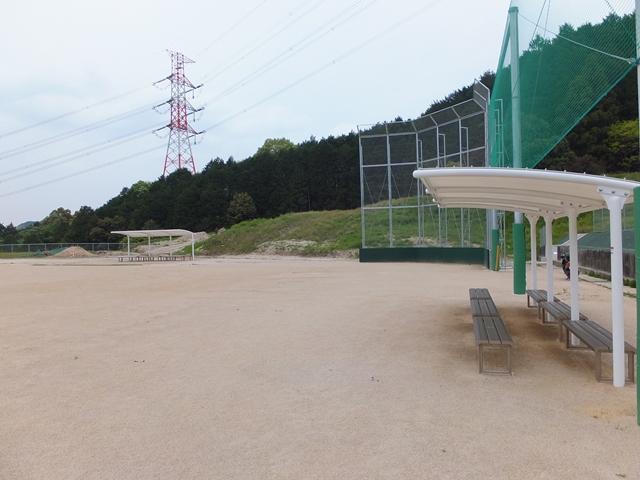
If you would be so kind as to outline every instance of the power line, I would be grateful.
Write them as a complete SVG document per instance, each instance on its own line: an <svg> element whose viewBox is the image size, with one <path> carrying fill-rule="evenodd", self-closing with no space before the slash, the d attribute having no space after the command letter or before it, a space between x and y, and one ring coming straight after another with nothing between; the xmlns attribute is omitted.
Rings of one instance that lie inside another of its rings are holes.
<svg viewBox="0 0 640 480"><path fill-rule="evenodd" d="M74 137L74 136L98 129L140 114L151 110L151 105L147 106L139 107L107 118L102 120L46 138L4 151L0 153L0 160L8 158L61 141Z"/></svg>
<svg viewBox="0 0 640 480"><path fill-rule="evenodd" d="M88 173L108 167L142 155L156 151L164 147L164 145L160 145L141 151L92 167L69 174L26 187L2 194L0 194L0 198L3 198L21 193L35 189Z"/></svg>
<svg viewBox="0 0 640 480"><path fill-rule="evenodd" d="M0 138L4 138L56 121L82 112L101 105L120 99L138 92L149 87L148 85L146 86L136 88L115 96L107 98L97 102L75 110L69 111L59 115L16 129L2 133L0 133Z"/></svg>
<svg viewBox="0 0 640 480"><path fill-rule="evenodd" d="M317 74L343 60L373 42L387 35L400 26L416 18L436 5L442 2L442 0L433 0L410 14L404 17L387 28L364 41L317 69L310 72L302 77L270 95L238 112L229 116L205 129L205 130L211 130L249 111L294 87ZM1 198L18 194L91 172L128 160L137 156L152 152L158 150L164 146L162 145L139 152L102 164L67 175L33 185L9 192L0 195Z"/></svg>
<svg viewBox="0 0 640 480"><path fill-rule="evenodd" d="M72 158L53 164L53 166L61 164L105 150L128 142L148 134L153 127L146 127L146 128L115 137L102 142L52 157L2 172L0 172L0 178L18 172L22 172L25 170L31 170L35 168L68 157ZM16 178L32 174L38 172L29 172L16 175L2 181L0 183ZM39 169L41 170L50 168L52 166Z"/></svg>
<svg viewBox="0 0 640 480"><path fill-rule="evenodd" d="M231 56L236 60L219 69L215 69L206 74L202 80L204 82L210 81L218 77L231 68L244 60L254 52L262 48L275 38L299 21L315 10L321 5L327 1L325 0L320 0L291 20L281 28L270 35L266 38L258 41L253 47L248 50L242 49Z"/></svg>
<svg viewBox="0 0 640 480"><path fill-rule="evenodd" d="M355 0L346 8L341 11L315 30L301 41L297 42L263 64L255 70L244 77L208 101L204 103L205 106L225 97L243 87L307 48L356 16L367 10L376 0L369 0L364 7L351 13L346 17L336 23L334 23L351 10L352 10L365 0Z"/></svg>
<svg viewBox="0 0 640 480"><path fill-rule="evenodd" d="M382 31L370 37L363 42L348 50L343 54L324 64L320 67L299 78L295 81L291 83L244 109L226 117L220 121L215 123L204 129L204 132L211 130L237 117L242 115L276 97L341 61L355 53L371 43L387 35L397 28L410 21L416 18L444 0L433 0L410 14L406 16Z"/></svg>
<svg viewBox="0 0 640 480"><path fill-rule="evenodd" d="M199 52L199 56L206 52L214 45L223 38L230 33L241 24L249 18L261 7L269 0L263 0L242 16L227 29L225 30L219 35L213 39L209 45Z"/></svg>

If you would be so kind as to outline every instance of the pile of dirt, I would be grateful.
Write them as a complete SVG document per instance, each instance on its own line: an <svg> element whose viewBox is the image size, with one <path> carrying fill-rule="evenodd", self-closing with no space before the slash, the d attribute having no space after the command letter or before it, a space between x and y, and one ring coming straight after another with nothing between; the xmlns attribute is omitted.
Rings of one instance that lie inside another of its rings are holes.
<svg viewBox="0 0 640 480"><path fill-rule="evenodd" d="M69 258L74 257L91 257L95 255L82 248L83 247L73 246L65 249L55 255L55 257Z"/></svg>
<svg viewBox="0 0 640 480"><path fill-rule="evenodd" d="M256 249L256 253L270 255L287 255L304 254L307 248L312 247L319 243L315 241L303 240L278 240L276 241L269 241L258 245Z"/></svg>

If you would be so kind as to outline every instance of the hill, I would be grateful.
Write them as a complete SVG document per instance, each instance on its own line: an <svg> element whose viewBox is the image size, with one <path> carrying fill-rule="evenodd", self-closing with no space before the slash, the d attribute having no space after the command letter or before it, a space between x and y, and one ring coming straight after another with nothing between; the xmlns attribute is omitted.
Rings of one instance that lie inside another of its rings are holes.
<svg viewBox="0 0 640 480"><path fill-rule="evenodd" d="M224 229L197 245L198 254L216 255L258 253L308 255L312 256L333 255L349 255L360 247L360 209L321 211L285 214L271 219L257 219L245 221L234 225L228 229Z"/></svg>

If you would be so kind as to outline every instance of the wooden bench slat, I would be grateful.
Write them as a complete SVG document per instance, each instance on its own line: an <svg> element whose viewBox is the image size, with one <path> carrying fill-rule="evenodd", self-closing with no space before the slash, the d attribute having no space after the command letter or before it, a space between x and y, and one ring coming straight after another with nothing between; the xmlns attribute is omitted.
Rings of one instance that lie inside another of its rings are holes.
<svg viewBox="0 0 640 480"><path fill-rule="evenodd" d="M479 369L480 373L507 374L511 374L511 354L512 340L507 330L506 326L502 320L490 294L488 289L469 289L471 309L472 313L474 334L478 349ZM485 363L485 349L498 349L504 353L506 365L504 368L493 369L489 370L484 367Z"/></svg>
<svg viewBox="0 0 640 480"><path fill-rule="evenodd" d="M563 325L570 331L579 338L591 348L598 351L612 352L612 345L613 341L611 332L610 332L596 322L590 320L584 321L569 321L563 321ZM637 350L630 344L625 341L625 352L629 352L633 353Z"/></svg>
<svg viewBox="0 0 640 480"><path fill-rule="evenodd" d="M471 299L487 298L491 298L489 291L485 288L470 288L469 291Z"/></svg>
<svg viewBox="0 0 640 480"><path fill-rule="evenodd" d="M512 339L510 335L507 330L505 325L501 318L497 317L499 318L494 319L494 323L502 344L512 344Z"/></svg>
<svg viewBox="0 0 640 480"><path fill-rule="evenodd" d="M611 347L609 343L587 326L585 321L578 322L574 321L564 321L563 324L569 331L575 335L592 350L597 351L611 352Z"/></svg>
<svg viewBox="0 0 640 480"><path fill-rule="evenodd" d="M602 376L602 372L601 353L612 353L612 334L599 324L590 320L582 320L576 321L564 320L561 325L563 327L574 335L589 348L596 353L596 378L598 381L611 380ZM634 366L633 359L636 352L635 348L625 341L624 349L628 363L626 377L626 381L634 383ZM567 348L571 348L569 337L567 334Z"/></svg>
<svg viewBox="0 0 640 480"><path fill-rule="evenodd" d="M486 336L486 332L483 332L483 322L476 318L474 318L473 324L474 334L476 341L476 345L479 345L483 340Z"/></svg>
<svg viewBox="0 0 640 480"><path fill-rule="evenodd" d="M536 302L541 301L546 301L547 299L547 292L548 291L539 289L537 290L526 290L526 294Z"/></svg>
<svg viewBox="0 0 640 480"><path fill-rule="evenodd" d="M485 328L487 332L487 336L489 344L501 344L500 337L496 328L495 323L493 317L487 317L484 321Z"/></svg>

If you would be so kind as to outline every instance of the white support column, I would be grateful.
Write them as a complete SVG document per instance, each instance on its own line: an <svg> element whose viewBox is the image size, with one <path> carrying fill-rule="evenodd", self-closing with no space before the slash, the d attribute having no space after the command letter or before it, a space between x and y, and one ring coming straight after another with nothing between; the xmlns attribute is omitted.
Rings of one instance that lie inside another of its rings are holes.
<svg viewBox="0 0 640 480"><path fill-rule="evenodd" d="M545 255L546 259L547 287L547 301L552 302L554 297L554 289L553 266L553 256L552 233L552 228L553 218L550 216L544 216L545 224Z"/></svg>
<svg viewBox="0 0 640 480"><path fill-rule="evenodd" d="M622 388L625 384L624 324L623 285L622 233L622 223L621 212L628 193L615 191L599 188L599 192L603 195L608 207L610 216L611 260L611 306L613 355L613 386Z"/></svg>
<svg viewBox="0 0 640 480"><path fill-rule="evenodd" d="M568 211L569 227L570 257L570 269L571 291L571 320L575 321L579 320L579 284L578 280L579 270L578 245L577 232L577 212L573 210Z"/></svg>
<svg viewBox="0 0 640 480"><path fill-rule="evenodd" d="M535 215L526 215L530 225L530 244L531 266L531 288L535 290L538 288L537 277L537 233L536 229L539 216Z"/></svg>
<svg viewBox="0 0 640 480"><path fill-rule="evenodd" d="M192 261L195 261L195 240L194 233L192 233L191 236L192 237L191 240L192 257Z"/></svg>
<svg viewBox="0 0 640 480"><path fill-rule="evenodd" d="M127 234L127 254L129 258L131 256L130 243L130 238Z"/></svg>
<svg viewBox="0 0 640 480"><path fill-rule="evenodd" d="M151 257L151 248L150 235L148 235L148 251L147 256L150 257Z"/></svg>

